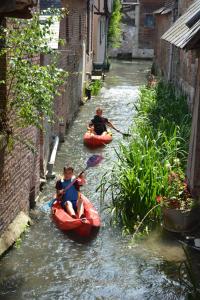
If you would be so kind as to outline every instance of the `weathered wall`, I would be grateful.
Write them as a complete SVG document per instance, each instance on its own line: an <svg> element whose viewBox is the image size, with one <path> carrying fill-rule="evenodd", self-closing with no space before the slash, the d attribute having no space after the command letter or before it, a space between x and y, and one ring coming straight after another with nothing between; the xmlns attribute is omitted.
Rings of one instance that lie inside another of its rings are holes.
<svg viewBox="0 0 200 300"><path fill-rule="evenodd" d="M161 39L161 37L172 25L173 15L172 11L166 14L155 14L156 23L155 38L154 42L155 54L154 62L157 73L164 77L168 80L171 81L181 89L188 98L188 103L192 111L194 95L196 84L196 80L198 63L198 59L193 51L185 51L180 49ZM181 12L178 12L178 15L182 14L186 9L191 1L186 1L184 2L179 2L179 8ZM184 4L184 9L180 4L180 3Z"/></svg>
<svg viewBox="0 0 200 300"><path fill-rule="evenodd" d="M117 49L113 49L109 52L110 56L115 57L141 58L153 58L154 54L155 32L155 26L154 11L163 6L165 1L163 0L140 0L139 5L135 4L123 4L122 32L122 43L121 47ZM135 3L138 1L129 1Z"/></svg>
<svg viewBox="0 0 200 300"><path fill-rule="evenodd" d="M188 158L187 173L189 184L193 194L194 195L199 197L200 195L200 162L199 158L200 150L200 64L198 64L197 77L196 76L197 81L194 99L193 103L192 120L192 124L190 142L189 154ZM200 53L198 53L198 56L200 56Z"/></svg>
<svg viewBox="0 0 200 300"><path fill-rule="evenodd" d="M155 30L154 49L155 55L154 62L156 66L157 71L160 75L166 77L164 78L168 78L170 70L170 65L169 60L170 62L170 57L171 45L167 42L161 39L161 36L167 31L169 27L172 22L171 18L172 20L171 14L159 15L161 14L156 14L155 17Z"/></svg>
<svg viewBox="0 0 200 300"><path fill-rule="evenodd" d="M154 11L163 6L165 1L163 0L140 0L140 4L139 9L140 10L139 17L139 37L138 52L138 56L145 57L153 57L154 53L155 33L155 26Z"/></svg>
<svg viewBox="0 0 200 300"><path fill-rule="evenodd" d="M94 26L93 35L93 63L99 65L103 65L105 59L106 43L106 29L107 23L106 25L107 19L105 15L102 15L94 14L93 21L93 28ZM100 12L103 13L104 11L104 5L103 1L101 1L95 0L95 5L94 12L96 13Z"/></svg>
<svg viewBox="0 0 200 300"><path fill-rule="evenodd" d="M65 44L59 47L59 59L58 66L68 72L68 76L60 90L60 95L55 97L54 106L54 124L50 127L48 123L45 124L46 130L46 134L41 137L41 163L42 167L41 169L42 173L46 173L48 159L49 159L50 146L54 136L59 136L61 142L63 141L66 130L71 123L78 110L82 100L83 87L87 72L91 73L92 63L91 41L92 35L91 31L92 21L92 0L89 6L87 6L87 1L78 0L74 1L62 0L62 7L67 8L68 12L67 16L60 22L60 27L59 38L64 40ZM41 62L45 65L49 63L50 57L46 56L41 58ZM90 27L90 31L87 31L88 23Z"/></svg>
<svg viewBox="0 0 200 300"><path fill-rule="evenodd" d="M39 135L37 130L33 128L26 128L28 129L20 130L16 131L16 134L20 136L25 140L32 140L38 152L32 153L23 143L16 142L12 151L1 149L0 152L0 236L10 223L15 219L18 214L22 211L28 214L29 209L30 205L30 201L38 194L39 190L40 163L39 154Z"/></svg>
<svg viewBox="0 0 200 300"><path fill-rule="evenodd" d="M115 57L126 57L131 58L134 45L137 43L138 35L138 25L136 19L139 17L136 15L136 11L138 15L138 12L135 5L132 5L124 4L122 8L122 25L121 23L122 35L121 46L118 48L110 49L109 54L110 56Z"/></svg>
<svg viewBox="0 0 200 300"><path fill-rule="evenodd" d="M32 127L24 129L19 129L13 128L14 145L12 149L7 148L0 146L0 237L10 223L14 221L21 211L28 213L31 204L34 198L38 195L40 179L40 140L39 131ZM7 90L5 86L2 86L0 93L0 99L1 117L5 112L5 106L7 102L7 95L6 97ZM0 59L0 73L2 77L6 78L6 58ZM35 153L31 152L26 145L26 141L32 141L36 151ZM7 118L12 128L12 120L15 116L14 113ZM40 56L34 58L34 63L40 63ZM9 26L8 22L3 25L5 26ZM23 142L19 142L20 139Z"/></svg>
<svg viewBox="0 0 200 300"><path fill-rule="evenodd" d="M68 8L69 12L68 16L61 21L60 30L60 37L66 41L65 45L59 46L60 53L59 66L70 73L65 83L60 90L61 95L55 98L54 107L55 112L54 117L55 122L51 127L47 122L44 124L46 128L46 134L34 128L30 127L22 130L18 129L13 134L20 136L25 140L32 140L34 146L37 151L34 153L27 148L24 143L16 142L13 149L9 152L7 148L0 146L0 243L4 248L5 245L1 237L11 223L15 226L15 219L19 225L19 216L23 215L21 212L28 214L30 206L39 193L40 177L45 175L49 155L52 136L58 135L63 139L65 131L77 112L82 99L82 90L84 81L86 76L86 71L91 73L92 67L92 63L93 47L92 43L93 17L93 0L89 1L76 0L62 0L62 6ZM0 103L1 115L4 110L6 102L6 89L1 86L0 95ZM6 60L1 59L0 64L0 75L2 80L5 76ZM47 64L50 58L46 56L44 57L35 57L35 63ZM14 241L11 236L11 243ZM87 29L89 24L89 30Z"/></svg>
<svg viewBox="0 0 200 300"><path fill-rule="evenodd" d="M194 50L190 51L182 50L160 39L163 33L171 27L172 23L172 12L170 12L166 15L156 15L156 24L155 63L155 69L157 69L157 73L161 75L166 79L172 82L187 96L189 107L192 113L192 123L187 170L187 177L193 194L199 196L200 194L200 166L199 162L200 144L200 138L199 134L200 126L200 105L199 107L200 99L200 53ZM184 0L178 2L178 16L182 15L193 1L191 0Z"/></svg>

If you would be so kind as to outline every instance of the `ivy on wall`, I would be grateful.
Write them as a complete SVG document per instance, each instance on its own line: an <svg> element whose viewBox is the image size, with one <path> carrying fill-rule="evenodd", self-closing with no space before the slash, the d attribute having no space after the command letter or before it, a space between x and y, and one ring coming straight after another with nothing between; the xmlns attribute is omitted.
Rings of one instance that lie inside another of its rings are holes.
<svg viewBox="0 0 200 300"><path fill-rule="evenodd" d="M121 37L122 33L121 26L122 13L121 11L122 7L121 2L120 0L114 0L112 14L110 20L108 34L108 43L109 47L114 48L119 48L121 44Z"/></svg>

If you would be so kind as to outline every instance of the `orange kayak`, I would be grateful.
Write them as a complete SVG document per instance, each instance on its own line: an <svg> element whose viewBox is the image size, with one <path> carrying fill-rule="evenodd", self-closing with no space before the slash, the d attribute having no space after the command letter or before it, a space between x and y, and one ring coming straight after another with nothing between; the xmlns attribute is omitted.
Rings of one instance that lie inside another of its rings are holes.
<svg viewBox="0 0 200 300"><path fill-rule="evenodd" d="M84 208L84 212L86 219L84 222L79 218L75 219L70 216L61 206L60 202L59 201L55 201L52 207L52 216L54 221L60 230L65 231L73 231L77 234L82 237L88 237L91 235L93 227L94 228L98 228L102 225L101 224L100 218L97 211L89 200L82 194L81 195L83 202Z"/></svg>
<svg viewBox="0 0 200 300"><path fill-rule="evenodd" d="M92 135L90 132L86 132L83 138L84 142L85 145L89 147L94 148L102 146L111 142L112 140L112 135L108 133L109 134L103 135L97 135L92 133Z"/></svg>

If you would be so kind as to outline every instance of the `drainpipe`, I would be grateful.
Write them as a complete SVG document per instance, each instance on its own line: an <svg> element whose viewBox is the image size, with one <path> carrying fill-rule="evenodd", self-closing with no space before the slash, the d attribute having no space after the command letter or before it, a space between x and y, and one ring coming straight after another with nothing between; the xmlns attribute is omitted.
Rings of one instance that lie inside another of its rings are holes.
<svg viewBox="0 0 200 300"><path fill-rule="evenodd" d="M167 78L168 82L170 82L171 78L172 69L172 65L173 51L173 46L174 45L170 44L170 48L169 59L169 66Z"/></svg>
<svg viewBox="0 0 200 300"><path fill-rule="evenodd" d="M172 70L173 54L173 46L174 45L170 44L170 48L169 59L169 66L167 78L168 81L171 81L172 77L171 79L172 74ZM175 21L175 7L173 7L172 12L171 23L171 27Z"/></svg>
<svg viewBox="0 0 200 300"><path fill-rule="evenodd" d="M46 174L47 179L51 179L55 178L55 172L54 174L53 169L55 162L56 156L59 143L59 137L57 136L55 136L53 144L53 148L51 153L49 163L48 161L47 171L48 169L47 176Z"/></svg>

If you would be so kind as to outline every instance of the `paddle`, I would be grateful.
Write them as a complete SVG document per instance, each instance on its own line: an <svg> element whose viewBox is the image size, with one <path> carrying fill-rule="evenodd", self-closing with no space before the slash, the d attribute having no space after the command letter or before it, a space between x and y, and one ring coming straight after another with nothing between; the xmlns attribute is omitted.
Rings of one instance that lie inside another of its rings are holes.
<svg viewBox="0 0 200 300"><path fill-rule="evenodd" d="M64 189L64 192L66 192L76 181L88 168L97 166L102 160L104 158L100 155L93 155L87 160L85 169L81 171L79 175ZM44 204L46 205L44 206L52 207L53 203L58 199L53 199L48 202Z"/></svg>
<svg viewBox="0 0 200 300"><path fill-rule="evenodd" d="M117 129L113 127L112 127L114 130L123 135L123 137L130 137L132 135L128 133L124 133Z"/></svg>

